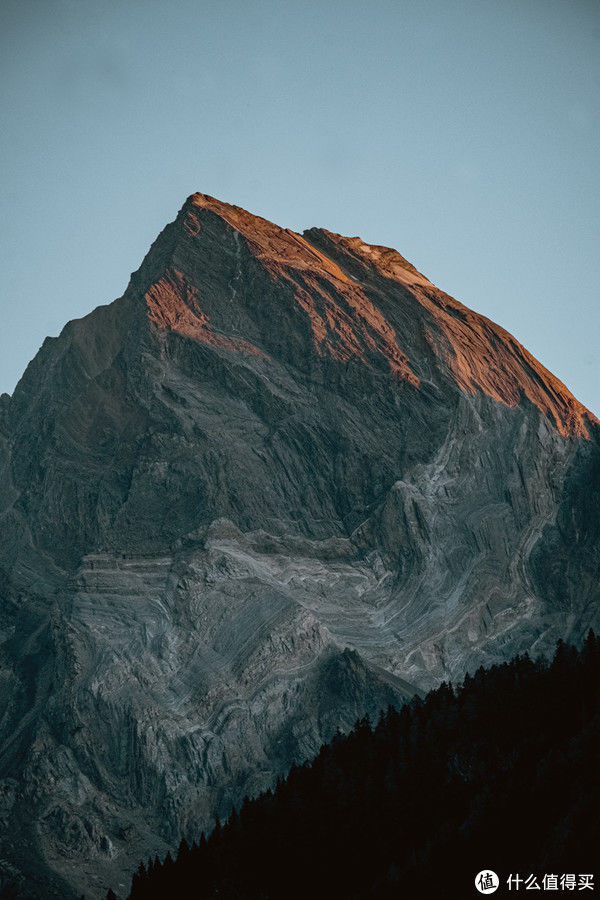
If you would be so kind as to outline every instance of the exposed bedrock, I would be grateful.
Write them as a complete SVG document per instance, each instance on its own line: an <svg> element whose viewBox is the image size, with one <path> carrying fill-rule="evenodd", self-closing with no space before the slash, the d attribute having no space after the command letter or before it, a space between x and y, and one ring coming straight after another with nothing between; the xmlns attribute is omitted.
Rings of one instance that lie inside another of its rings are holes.
<svg viewBox="0 0 600 900"><path fill-rule="evenodd" d="M518 652L549 652L559 637L577 641L598 622L600 554L600 425L510 334L441 292L395 251L314 229L300 235L197 193L155 242L121 298L66 326L59 338L46 340L11 397L0 397L0 887L16 883L23 896L104 897L109 885L124 895L141 857L175 848L182 834L194 838L246 795L258 792L363 715Z"/></svg>

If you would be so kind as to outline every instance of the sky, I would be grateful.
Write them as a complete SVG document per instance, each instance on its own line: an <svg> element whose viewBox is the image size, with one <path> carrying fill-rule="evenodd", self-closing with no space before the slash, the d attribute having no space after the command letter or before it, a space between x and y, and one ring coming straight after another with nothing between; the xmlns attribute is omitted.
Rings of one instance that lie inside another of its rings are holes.
<svg viewBox="0 0 600 900"><path fill-rule="evenodd" d="M596 414L600 414L600 194L600 4L594 0L397 0L393 2L354 0L218 0L127 0L2 0L0 7L0 312L0 391L11 392L46 335L58 335L65 322L121 295L154 238L193 191L205 192L295 230L318 226L397 249L443 290L507 328Z"/></svg>

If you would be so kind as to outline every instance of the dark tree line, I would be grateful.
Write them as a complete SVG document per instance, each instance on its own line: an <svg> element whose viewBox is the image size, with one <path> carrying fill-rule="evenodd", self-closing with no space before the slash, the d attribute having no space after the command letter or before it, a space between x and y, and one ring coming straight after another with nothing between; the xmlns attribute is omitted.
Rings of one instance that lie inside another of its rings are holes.
<svg viewBox="0 0 600 900"><path fill-rule="evenodd" d="M467 677L459 688L446 684L397 710L389 708L374 727L366 718L357 722L349 736L338 735L312 762L294 768L276 787L233 811L228 821L190 846L183 838L177 856L142 864L133 878L130 900L189 897L260 900L320 898L462 898L476 895L472 881L479 870L489 866L502 876L510 873L592 873L600 832L599 770L600 724L600 641L591 631L580 651L560 641L552 663L523 656Z"/></svg>

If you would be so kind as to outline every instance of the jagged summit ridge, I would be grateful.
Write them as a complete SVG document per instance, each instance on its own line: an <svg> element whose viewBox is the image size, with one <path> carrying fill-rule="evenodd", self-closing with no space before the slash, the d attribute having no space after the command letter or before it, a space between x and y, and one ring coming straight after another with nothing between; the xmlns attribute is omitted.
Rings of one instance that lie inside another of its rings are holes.
<svg viewBox="0 0 600 900"><path fill-rule="evenodd" d="M272 282L282 287L297 316L293 322L290 310L276 309L296 332L308 324L312 345L304 349L346 363L353 360L385 368L418 389L420 381L419 369L451 377L462 390L472 393L479 391L513 408L525 398L549 418L561 433L586 436L595 417L507 331L440 291L394 249L366 244L360 237L349 238L315 227L301 235L204 194L190 195L178 217L181 237L167 271L146 290L149 317L155 325L225 349L262 356L266 359L276 355L263 312L255 318L256 340L243 333L243 314L235 322L226 305L251 314L247 293L239 289L245 284L246 267L260 268ZM216 252L228 285L207 285L203 277L207 264L215 268ZM381 291L396 293L396 303L382 302ZM221 294L219 308L212 311L217 294Z"/></svg>

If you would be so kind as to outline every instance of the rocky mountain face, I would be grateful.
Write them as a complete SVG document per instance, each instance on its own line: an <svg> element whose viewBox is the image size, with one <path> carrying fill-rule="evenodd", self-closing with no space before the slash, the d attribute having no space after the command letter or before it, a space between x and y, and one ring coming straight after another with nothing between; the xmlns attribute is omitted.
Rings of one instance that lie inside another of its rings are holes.
<svg viewBox="0 0 600 900"><path fill-rule="evenodd" d="M182 834L192 838L247 794L256 793L361 715L518 652L546 652L560 636L578 642L588 627L599 625L600 519L600 425L510 334L437 289L397 252L315 228L300 235L202 194L194 194L155 242L121 298L66 326L58 339L47 339L12 395L0 399L0 885L16 884L24 897L103 897L109 885L124 894L140 857L175 848Z"/></svg>

